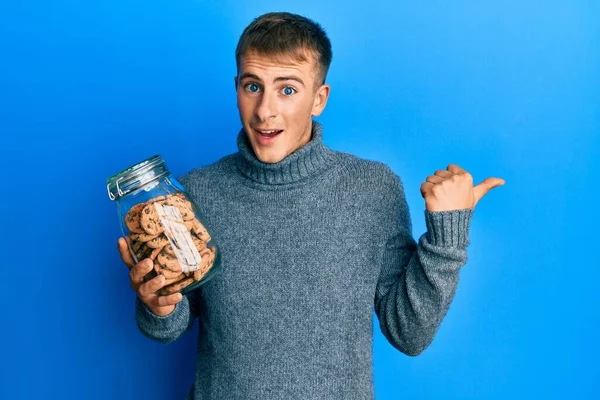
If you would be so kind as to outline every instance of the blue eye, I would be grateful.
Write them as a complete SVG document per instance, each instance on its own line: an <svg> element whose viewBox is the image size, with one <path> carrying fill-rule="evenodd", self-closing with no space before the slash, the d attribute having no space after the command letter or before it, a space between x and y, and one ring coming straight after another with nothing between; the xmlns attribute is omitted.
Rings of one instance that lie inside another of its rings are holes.
<svg viewBox="0 0 600 400"><path fill-rule="evenodd" d="M295 93L295 89L294 89L291 87L285 87L283 90L283 92L286 96L290 96Z"/></svg>
<svg viewBox="0 0 600 400"><path fill-rule="evenodd" d="M259 90L259 86L256 84L252 83L247 85L246 84L246 89L251 92L254 93L258 92Z"/></svg>

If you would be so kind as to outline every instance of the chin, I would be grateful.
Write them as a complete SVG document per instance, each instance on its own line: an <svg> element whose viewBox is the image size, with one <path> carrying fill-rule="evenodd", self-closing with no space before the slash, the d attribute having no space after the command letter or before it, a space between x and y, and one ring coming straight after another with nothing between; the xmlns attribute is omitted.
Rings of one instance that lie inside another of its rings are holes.
<svg viewBox="0 0 600 400"><path fill-rule="evenodd" d="M257 156L257 157L260 161L264 163L273 164L281 161L285 158L275 154L262 154Z"/></svg>

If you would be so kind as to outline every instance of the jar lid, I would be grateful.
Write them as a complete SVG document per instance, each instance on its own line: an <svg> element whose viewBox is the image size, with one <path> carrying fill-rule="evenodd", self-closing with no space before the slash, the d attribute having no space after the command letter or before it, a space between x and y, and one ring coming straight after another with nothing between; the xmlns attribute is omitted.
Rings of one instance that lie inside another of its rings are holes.
<svg viewBox="0 0 600 400"><path fill-rule="evenodd" d="M114 175L107 179L107 187L108 195L111 200L115 200L122 197L135 190L142 187L151 182L169 174L169 172L161 156L155 155Z"/></svg>

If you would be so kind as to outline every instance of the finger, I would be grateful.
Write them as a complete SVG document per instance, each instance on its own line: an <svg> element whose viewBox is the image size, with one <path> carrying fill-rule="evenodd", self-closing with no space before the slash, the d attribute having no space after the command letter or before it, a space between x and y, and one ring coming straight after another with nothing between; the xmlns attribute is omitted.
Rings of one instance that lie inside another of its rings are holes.
<svg viewBox="0 0 600 400"><path fill-rule="evenodd" d="M459 166L455 164L449 164L446 170L454 174L461 174L466 172L464 169Z"/></svg>
<svg viewBox="0 0 600 400"><path fill-rule="evenodd" d="M176 293L166 296L158 296L156 300L157 306L161 307L174 305L180 302L183 298L182 294L180 293Z"/></svg>
<svg viewBox="0 0 600 400"><path fill-rule="evenodd" d="M435 185L429 182L424 182L420 187L420 191L423 198L426 198L431 192L431 190L433 187Z"/></svg>
<svg viewBox="0 0 600 400"><path fill-rule="evenodd" d="M135 264L135 262L132 256L127 242L125 238L121 237L118 240L118 248L121 258L126 265L131 270Z"/></svg>
<svg viewBox="0 0 600 400"><path fill-rule="evenodd" d="M150 259L144 259L135 265L130 271L130 277L132 285L139 285L144 282L144 278L153 268L153 261Z"/></svg>
<svg viewBox="0 0 600 400"><path fill-rule="evenodd" d="M436 184L443 182L446 179L436 175L431 175L427 177L426 181L431 183Z"/></svg>
<svg viewBox="0 0 600 400"><path fill-rule="evenodd" d="M154 294L165 285L165 278L163 275L159 275L145 283L141 284L138 290L138 294L142 297L146 297L152 294Z"/></svg>
<svg viewBox="0 0 600 400"><path fill-rule="evenodd" d="M487 178L478 185L473 188L473 191L475 204L486 194L492 189L496 187L501 186L505 184L505 180L498 178Z"/></svg>
<svg viewBox="0 0 600 400"><path fill-rule="evenodd" d="M455 174L445 170L436 170L434 174L434 175L439 176L443 178L446 178L450 177Z"/></svg>

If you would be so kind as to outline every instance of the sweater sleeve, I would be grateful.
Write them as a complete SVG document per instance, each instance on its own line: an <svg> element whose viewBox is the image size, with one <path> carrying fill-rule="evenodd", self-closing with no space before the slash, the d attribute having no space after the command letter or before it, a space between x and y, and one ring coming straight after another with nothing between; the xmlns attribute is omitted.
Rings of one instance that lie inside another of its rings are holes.
<svg viewBox="0 0 600 400"><path fill-rule="evenodd" d="M382 266L376 289L375 302L375 309L383 334L393 346L408 355L415 356L421 353L429 346L450 306L456 290L459 279L459 270L466 263L467 257L466 248L469 243L468 234L473 208L439 212L425 212L427 232L421 236L417 245L411 234L411 222L408 207L400 178L396 174L391 197L393 213L392 224L387 231L387 237L383 251Z"/></svg>
<svg viewBox="0 0 600 400"><path fill-rule="evenodd" d="M198 316L198 300L200 288L183 296L183 298L176 306L173 312L165 316L159 316L152 313L136 296L136 317L138 328L143 334L151 339L164 343L169 343L177 339L186 332L193 326L194 319Z"/></svg>

